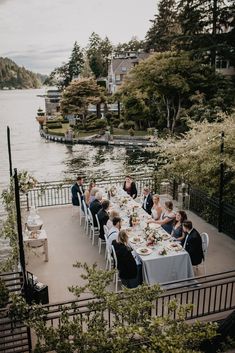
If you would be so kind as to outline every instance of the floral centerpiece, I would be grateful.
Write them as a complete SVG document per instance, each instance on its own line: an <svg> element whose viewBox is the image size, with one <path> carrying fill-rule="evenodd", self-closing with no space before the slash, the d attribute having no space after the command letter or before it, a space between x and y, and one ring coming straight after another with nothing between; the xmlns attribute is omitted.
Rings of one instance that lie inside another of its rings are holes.
<svg viewBox="0 0 235 353"><path fill-rule="evenodd" d="M117 192L117 190L116 186L110 186L108 189L108 194L112 197L116 196Z"/></svg>
<svg viewBox="0 0 235 353"><path fill-rule="evenodd" d="M163 240L162 236L160 235L159 234L156 229L152 229L147 225L148 226L144 229L145 235L146 240L148 245L152 245Z"/></svg>

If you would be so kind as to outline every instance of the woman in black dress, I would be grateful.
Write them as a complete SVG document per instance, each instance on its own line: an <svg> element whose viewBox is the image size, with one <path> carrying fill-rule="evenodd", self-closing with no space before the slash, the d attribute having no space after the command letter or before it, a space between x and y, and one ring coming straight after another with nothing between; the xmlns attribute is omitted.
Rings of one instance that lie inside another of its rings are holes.
<svg viewBox="0 0 235 353"><path fill-rule="evenodd" d="M132 254L132 250L128 245L128 238L127 234L125 230L121 230L118 236L118 240L113 240L112 244L114 248L116 254L117 260L117 267L119 272L119 276L121 280L122 284L128 288L133 288L137 287L139 283L138 276L138 271L136 262Z"/></svg>
<svg viewBox="0 0 235 353"><path fill-rule="evenodd" d="M135 183L130 176L126 176L123 188L127 193L129 195L134 199L137 197L137 189Z"/></svg>

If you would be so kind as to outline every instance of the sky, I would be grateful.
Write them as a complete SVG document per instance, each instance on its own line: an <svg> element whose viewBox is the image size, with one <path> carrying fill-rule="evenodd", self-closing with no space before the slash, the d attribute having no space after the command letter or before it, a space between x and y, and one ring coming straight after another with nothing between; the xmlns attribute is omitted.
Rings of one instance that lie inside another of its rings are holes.
<svg viewBox="0 0 235 353"><path fill-rule="evenodd" d="M15 61L18 65L23 66L35 72L39 72L43 74L48 74L56 67L67 61L75 41L84 48L87 45L89 37L93 31L100 35L103 39L107 35L113 44L129 41L134 35L143 40L151 24L149 20L154 18L157 8L157 0L46 0L0 0L0 56L4 57L8 57Z"/></svg>

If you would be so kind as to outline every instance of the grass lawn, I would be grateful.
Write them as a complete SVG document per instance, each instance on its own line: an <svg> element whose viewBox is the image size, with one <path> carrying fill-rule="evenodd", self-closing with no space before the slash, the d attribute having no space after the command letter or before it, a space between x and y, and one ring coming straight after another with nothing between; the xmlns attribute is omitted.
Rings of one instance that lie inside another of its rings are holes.
<svg viewBox="0 0 235 353"><path fill-rule="evenodd" d="M54 129L48 129L48 133L54 135L58 134L58 136L63 136L69 128L69 123L63 123L63 127L62 128ZM82 131L81 130L78 134L76 133L75 132L75 137L88 137L97 134L99 134L100 130L101 129L96 129L98 130L86 131L88 132ZM114 128L114 135L118 135L129 136L129 134L128 130L122 129ZM144 131L135 131L135 136L146 136L148 132Z"/></svg>

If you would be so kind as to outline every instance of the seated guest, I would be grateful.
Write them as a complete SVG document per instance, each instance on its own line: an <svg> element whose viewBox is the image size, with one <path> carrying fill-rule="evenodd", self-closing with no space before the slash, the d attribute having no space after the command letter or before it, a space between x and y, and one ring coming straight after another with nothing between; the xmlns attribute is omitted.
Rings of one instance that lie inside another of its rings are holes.
<svg viewBox="0 0 235 353"><path fill-rule="evenodd" d="M90 194L90 204L93 200L94 202L95 196L95 195L99 190L96 186L92 188Z"/></svg>
<svg viewBox="0 0 235 353"><path fill-rule="evenodd" d="M153 201L152 196L148 187L144 187L144 191L143 192L144 198L143 202L142 207L147 213L151 215L152 205L153 207Z"/></svg>
<svg viewBox="0 0 235 353"><path fill-rule="evenodd" d="M184 211L181 210L176 213L176 217L174 221L172 233L171 232L172 237L176 238L176 240L181 241L183 241L185 235L184 235L182 223L186 220L187 220L187 215L185 211Z"/></svg>
<svg viewBox="0 0 235 353"><path fill-rule="evenodd" d="M125 179L124 185L123 187L124 191L126 191L128 195L130 195L134 200L137 196L137 190L136 185L130 176L126 176Z"/></svg>
<svg viewBox="0 0 235 353"><path fill-rule="evenodd" d="M160 202L160 196L156 194L154 195L153 196L153 206L151 212L152 216L154 220L159 220L161 217L162 211L163 213L163 208Z"/></svg>
<svg viewBox="0 0 235 353"><path fill-rule="evenodd" d="M162 214L161 219L156 221L154 220L148 220L148 223L153 223L160 224L164 230L170 234L171 234L173 228L173 224L175 219L175 214L173 211L173 203L170 201L166 201L165 204L165 210Z"/></svg>
<svg viewBox="0 0 235 353"><path fill-rule="evenodd" d="M108 200L104 200L102 203L102 207L98 212L97 214L100 225L100 233L99 237L102 239L106 239L104 237L104 230L103 226L106 225L107 222L109 218L108 209L110 205L110 201Z"/></svg>
<svg viewBox="0 0 235 353"><path fill-rule="evenodd" d="M95 186L95 182L93 181L92 180L89 184L89 185L84 194L84 197L86 205L89 207L91 200L90 201L91 197L91 192L92 190Z"/></svg>
<svg viewBox="0 0 235 353"><path fill-rule="evenodd" d="M109 247L111 247L113 240L118 240L118 235L121 228L121 218L119 217L114 217L112 221L112 226L109 231L107 237L107 239Z"/></svg>
<svg viewBox="0 0 235 353"><path fill-rule="evenodd" d="M118 240L113 240L112 244L114 248L117 258L117 267L119 272L119 276L121 280L122 284L128 288L134 288L138 286L138 276L137 265L135 260L132 254L132 250L128 245L128 238L127 234L125 230L121 230L118 236Z"/></svg>
<svg viewBox="0 0 235 353"><path fill-rule="evenodd" d="M84 181L83 177L79 176L78 175L76 182L72 187L71 189L72 195L72 204L75 206L80 206L79 201L79 199L77 193L79 193L81 197L81 201L83 199L84 195L84 189L83 185Z"/></svg>
<svg viewBox="0 0 235 353"><path fill-rule="evenodd" d="M185 220L182 225L183 225L183 231L185 234L184 249L188 252L193 266L199 265L202 261L204 257L202 246L202 240L200 235L197 230L193 228L192 222L188 220Z"/></svg>
<svg viewBox="0 0 235 353"><path fill-rule="evenodd" d="M92 215L93 217L94 226L96 227L98 226L97 223L95 216L102 207L101 201L102 199L102 193L100 192L96 192L95 197L95 198L90 204L90 208L89 206Z"/></svg>
<svg viewBox="0 0 235 353"><path fill-rule="evenodd" d="M109 219L106 224L106 227L107 225L108 229L111 229L113 225L113 221L114 217L120 217L119 213L117 211L113 210L110 212Z"/></svg>

